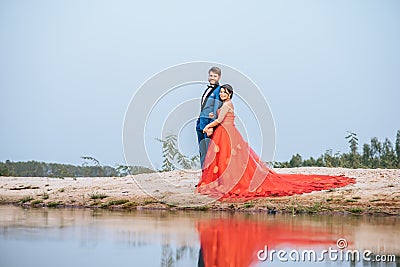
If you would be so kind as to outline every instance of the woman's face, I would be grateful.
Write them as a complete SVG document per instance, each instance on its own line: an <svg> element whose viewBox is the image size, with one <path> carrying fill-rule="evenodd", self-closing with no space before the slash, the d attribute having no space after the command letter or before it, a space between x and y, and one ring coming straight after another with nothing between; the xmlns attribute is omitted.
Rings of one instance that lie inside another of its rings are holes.
<svg viewBox="0 0 400 267"><path fill-rule="evenodd" d="M225 88L221 88L220 92L219 96L220 94L220 99L223 101L228 100L226 99L230 99L230 96L228 92Z"/></svg>

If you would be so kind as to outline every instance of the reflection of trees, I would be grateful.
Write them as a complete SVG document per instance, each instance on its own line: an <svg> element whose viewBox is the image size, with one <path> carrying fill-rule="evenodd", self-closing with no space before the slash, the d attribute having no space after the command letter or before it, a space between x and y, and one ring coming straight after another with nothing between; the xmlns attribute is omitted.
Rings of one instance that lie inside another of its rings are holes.
<svg viewBox="0 0 400 267"><path fill-rule="evenodd" d="M173 248L170 244L165 244L167 245L162 245L162 249L161 262L160 266L163 267L170 267L177 266L180 262L186 258L195 259L197 258L196 252L195 248L185 245Z"/></svg>

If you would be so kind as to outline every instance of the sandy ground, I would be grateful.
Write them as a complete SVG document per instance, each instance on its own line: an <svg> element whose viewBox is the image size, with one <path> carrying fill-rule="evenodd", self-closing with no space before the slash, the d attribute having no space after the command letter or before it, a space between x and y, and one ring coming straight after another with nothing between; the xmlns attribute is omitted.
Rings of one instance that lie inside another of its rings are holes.
<svg viewBox="0 0 400 267"><path fill-rule="evenodd" d="M200 178L200 171L175 171L162 173L142 174L133 176L117 177L54 178L40 177L0 177L0 204L12 203L39 207L43 206L54 207L78 207L128 209L173 209L224 210L270 212L274 210L281 212L304 213L338 213L400 215L400 170L388 169L354 169L304 167L300 168L294 168L274 169L279 173L292 173L342 175L356 179L356 184L334 189L286 197L270 197L244 202L220 202L202 195L196 194L194 186Z"/></svg>

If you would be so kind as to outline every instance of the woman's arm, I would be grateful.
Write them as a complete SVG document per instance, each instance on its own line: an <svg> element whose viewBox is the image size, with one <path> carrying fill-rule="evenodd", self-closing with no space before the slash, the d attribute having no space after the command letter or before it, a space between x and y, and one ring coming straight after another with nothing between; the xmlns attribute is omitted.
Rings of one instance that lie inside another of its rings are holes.
<svg viewBox="0 0 400 267"><path fill-rule="evenodd" d="M206 125L203 131L205 133L206 133L208 129L212 128L220 124L224 119L227 114L231 108L228 103L224 103L221 108L218 118L212 122Z"/></svg>

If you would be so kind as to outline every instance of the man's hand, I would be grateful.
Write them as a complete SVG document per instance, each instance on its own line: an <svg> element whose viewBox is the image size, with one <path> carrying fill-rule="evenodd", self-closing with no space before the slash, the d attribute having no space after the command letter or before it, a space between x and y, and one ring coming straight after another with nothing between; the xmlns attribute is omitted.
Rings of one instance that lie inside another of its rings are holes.
<svg viewBox="0 0 400 267"><path fill-rule="evenodd" d="M213 133L213 128L208 128L206 131L207 136L210 137Z"/></svg>
<svg viewBox="0 0 400 267"><path fill-rule="evenodd" d="M209 113L209 118L214 118L214 113L212 112Z"/></svg>

